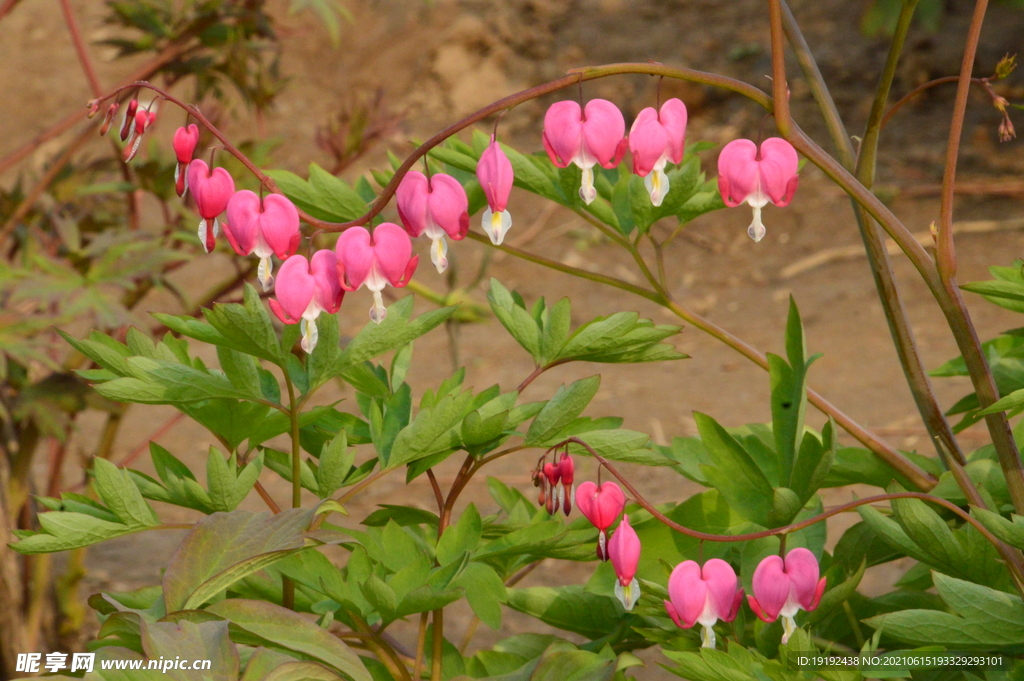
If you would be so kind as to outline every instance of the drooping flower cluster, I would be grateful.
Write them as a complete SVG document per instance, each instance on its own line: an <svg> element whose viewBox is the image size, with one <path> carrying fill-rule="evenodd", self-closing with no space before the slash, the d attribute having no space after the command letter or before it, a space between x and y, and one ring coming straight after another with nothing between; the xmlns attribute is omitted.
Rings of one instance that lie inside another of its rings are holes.
<svg viewBox="0 0 1024 681"><path fill-rule="evenodd" d="M440 274L448 268L448 239L463 241L469 230L469 200L459 180L444 173L406 172L396 189L396 203L401 225L386 222L373 229L351 228L339 238L332 255L311 254L286 267L296 255L301 240L299 211L285 195L236 191L233 177L223 168L193 157L201 135L197 124L179 127L174 135L175 189L180 197L190 192L201 219L197 235L206 252L214 250L221 228L221 215L228 213L223 228L229 243L238 255L259 257L258 278L266 291L275 285L273 256L283 261L275 286L274 312L286 323L303 323L303 347L311 350L316 345L316 319L321 311L335 312L344 292L364 286L374 294L370 318L379 324L386 315L381 293L387 283L399 288L407 285L418 263L409 239L424 236L431 240L430 259ZM594 165L609 169L618 166L628 149L632 154L632 172L643 178L653 206L661 206L671 188L666 166L683 161L687 115L685 103L674 98L640 111L626 135L625 118L612 102L596 98L584 104L569 100L554 103L545 114L541 141L552 163L561 169L573 164L581 169L580 198L589 205L597 198ZM771 137L759 146L747 139L728 143L719 157L719 188L726 205L750 204L755 218L748 231L756 241L764 236L759 212L769 201L781 207L789 203L798 184L796 152L787 141ZM501 245L512 223L508 204L515 173L512 161L493 135L477 162L476 176L488 204L481 217L481 226L494 245ZM567 514L573 505L571 459L564 459L541 473L543 504L551 509L561 507ZM144 134L153 124L157 115L133 98L125 105L119 132L128 161L136 154ZM105 134L122 105L114 101L107 110L100 131ZM601 529L599 553L607 560L606 532L610 524ZM336 282L327 282L332 256ZM90 115L99 112L99 101L94 102Z"/></svg>
<svg viewBox="0 0 1024 681"><path fill-rule="evenodd" d="M679 628L688 628L700 623L702 647L714 648L716 639L713 627L718 622L733 622L745 596L733 567L725 561L715 558L705 562L703 566L692 560L682 561L671 571L667 588L669 598L664 601L665 612ZM627 611L632 610L641 595L636 575L642 548L640 539L625 513L626 496L617 483L608 481L598 484L587 480L579 485L575 497L576 505L584 516L598 529L597 557L611 563L616 576L615 594ZM783 643L787 642L797 628L794 617L800 610L811 611L817 607L826 585L825 577L819 578L819 566L814 554L804 548L795 548L784 557L775 555L764 558L755 570L752 581L754 595L748 597L749 606L757 616L767 622L773 622L781 616L783 620ZM534 477L551 479L548 462L537 469ZM606 534L621 514L622 519L609 539ZM546 510L553 515L557 508L548 501ZM545 503L543 486L540 504Z"/></svg>
<svg viewBox="0 0 1024 681"><path fill-rule="evenodd" d="M576 491L574 485L574 475L575 471L574 462L568 451L563 451L558 462L542 462L533 473L534 485L539 488L538 497L538 504L545 508L549 514L553 515L561 509L565 515L569 515L576 500Z"/></svg>

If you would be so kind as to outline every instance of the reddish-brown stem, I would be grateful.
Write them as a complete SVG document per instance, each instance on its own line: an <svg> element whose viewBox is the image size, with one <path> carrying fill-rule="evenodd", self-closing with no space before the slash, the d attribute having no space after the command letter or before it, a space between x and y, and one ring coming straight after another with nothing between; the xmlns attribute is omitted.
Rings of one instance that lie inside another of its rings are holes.
<svg viewBox="0 0 1024 681"><path fill-rule="evenodd" d="M890 106L881 120L880 127L884 127L889 121L904 105L908 103L921 93L926 90L939 85L959 81L959 76L945 76L929 81L918 86L913 89ZM980 84L982 79L972 78L972 82Z"/></svg>
<svg viewBox="0 0 1024 681"><path fill-rule="evenodd" d="M953 240L953 231L952 227L955 177L959 149L966 112L967 102L978 43L989 0L977 0L967 36L947 144L938 230L936 239L937 251L936 259L940 275L948 287L956 272L956 255Z"/></svg>
<svg viewBox="0 0 1024 681"><path fill-rule="evenodd" d="M525 378L517 388L517 392L521 393L537 378L546 371L557 366L565 363L570 360L560 360L542 366L538 366L530 375Z"/></svg>
<svg viewBox="0 0 1024 681"><path fill-rule="evenodd" d="M86 46L82 38L77 21L71 8L69 0L60 0L62 10L67 28L81 65L89 84L94 97L102 96L103 90L87 51Z"/></svg>
<svg viewBox="0 0 1024 681"><path fill-rule="evenodd" d="M155 441L171 430L174 426L184 418L184 413L178 412L167 421L142 442L135 447L131 451L123 460L118 463L118 467L126 467L132 463L145 452L149 450L150 443Z"/></svg>
<svg viewBox="0 0 1024 681"><path fill-rule="evenodd" d="M4 0L0 5L0 21L8 15L21 0Z"/></svg>
<svg viewBox="0 0 1024 681"><path fill-rule="evenodd" d="M85 117L88 109L80 109L73 112L51 127L20 147L0 161L0 175L5 172L29 155L40 146L46 142L59 136L71 128ZM152 61L142 67L123 82L129 85L137 81L149 78L165 65L182 55L189 49L182 45L176 44L168 47Z"/></svg>
<svg viewBox="0 0 1024 681"><path fill-rule="evenodd" d="M264 501L270 510L275 514L282 512L280 507L269 494L258 480L254 485L255 490Z"/></svg>
<svg viewBox="0 0 1024 681"><path fill-rule="evenodd" d="M62 472L67 450L67 442L58 440L54 437L52 444L47 487L47 496L55 497L60 493Z"/></svg>
<svg viewBox="0 0 1024 681"><path fill-rule="evenodd" d="M570 444L576 444L586 449L588 453L622 483L632 496L635 502L668 527L688 536L706 541L719 542L732 542L747 541L795 532L839 514L866 504L871 504L895 499L914 498L940 505L955 513L967 522L971 524L991 542L998 547L999 541L977 520L949 501L929 494L916 492L889 493L867 497L830 508L825 511L806 520L781 527L769 529L758 532L733 535L721 535L702 532L688 528L673 521L662 513L641 494L609 461L581 439L572 436L554 447L558 447Z"/></svg>
<svg viewBox="0 0 1024 681"><path fill-rule="evenodd" d="M431 485L439 511L439 517L443 513L445 504L444 496L441 490L436 477L431 468L426 469L427 476Z"/></svg>
<svg viewBox="0 0 1024 681"><path fill-rule="evenodd" d="M783 27L782 10L780 0L769 0L769 15L771 50L773 103L776 126L783 136L788 137L791 125L791 119L789 105L789 95L785 67L785 36Z"/></svg>

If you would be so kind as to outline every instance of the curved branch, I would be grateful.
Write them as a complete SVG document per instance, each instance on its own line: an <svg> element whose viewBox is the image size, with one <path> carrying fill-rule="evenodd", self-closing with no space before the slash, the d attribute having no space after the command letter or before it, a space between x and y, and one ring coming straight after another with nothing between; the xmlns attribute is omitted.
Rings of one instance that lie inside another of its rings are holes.
<svg viewBox="0 0 1024 681"><path fill-rule="evenodd" d="M825 520L833 516L868 504L899 499L917 499L942 506L951 511L970 524L990 542L999 551L1003 544L978 520L948 500L928 494L916 492L889 493L867 497L833 507L806 520L781 527L757 532L734 535L719 535L701 532L685 527L667 517L641 495L639 491L607 460L581 439L572 436L553 447L557 448L571 443L581 446L623 484L633 497L634 501L668 527L685 535L705 541L720 542L735 542L752 540L795 532ZM1015 579L1019 590L1022 583L1019 566L1008 560L1007 565Z"/></svg>

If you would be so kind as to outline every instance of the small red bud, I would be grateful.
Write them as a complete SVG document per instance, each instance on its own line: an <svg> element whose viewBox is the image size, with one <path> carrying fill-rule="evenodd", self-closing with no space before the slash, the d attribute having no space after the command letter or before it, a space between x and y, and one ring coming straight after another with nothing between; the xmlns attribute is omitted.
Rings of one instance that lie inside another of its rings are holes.
<svg viewBox="0 0 1024 681"><path fill-rule="evenodd" d="M560 477L560 469L558 465L549 462L544 464L543 471L549 483L552 487L559 483Z"/></svg>
<svg viewBox="0 0 1024 681"><path fill-rule="evenodd" d="M95 100L91 100L87 103L87 107L89 110L87 117L90 119L94 117L98 114L100 107L99 102Z"/></svg>
<svg viewBox="0 0 1024 681"><path fill-rule="evenodd" d="M538 498L538 505L544 507L546 506L547 500L547 490L545 485L541 484L539 487Z"/></svg>
<svg viewBox="0 0 1024 681"><path fill-rule="evenodd" d="M99 131L100 136L106 135L110 128L114 117L119 108L119 103L115 102L109 106L105 115Z"/></svg>
<svg viewBox="0 0 1024 681"><path fill-rule="evenodd" d="M568 452L564 452L559 463L559 472L562 483L566 485L572 485L574 481L574 462Z"/></svg>
<svg viewBox="0 0 1024 681"><path fill-rule="evenodd" d="M138 106L138 100L132 99L127 105L119 134L121 141L126 141L134 130L134 126L136 122L136 114Z"/></svg>

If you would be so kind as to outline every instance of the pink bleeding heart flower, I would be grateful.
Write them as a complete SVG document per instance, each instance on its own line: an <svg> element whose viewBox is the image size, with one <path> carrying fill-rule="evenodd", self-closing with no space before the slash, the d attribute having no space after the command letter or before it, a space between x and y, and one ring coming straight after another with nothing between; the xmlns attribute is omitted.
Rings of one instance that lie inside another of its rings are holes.
<svg viewBox="0 0 1024 681"><path fill-rule="evenodd" d="M663 169L669 161L676 164L680 163L683 157L687 119L687 111L684 103L675 97L663 103L659 111L651 107L643 109L634 121L629 134L629 146L633 156L633 165L634 173L645 178L645 185L650 195L652 203L656 207L661 205L670 188L669 178Z"/></svg>
<svg viewBox="0 0 1024 681"><path fill-rule="evenodd" d="M266 292L273 283L271 255L276 254L280 259L284 260L295 253L301 240L298 211L292 202L283 195L273 193L262 199L252 191L243 190L233 194L227 205L227 221L224 225L225 235L237 254L245 256L254 253L259 259L258 278Z"/></svg>
<svg viewBox="0 0 1024 681"><path fill-rule="evenodd" d="M667 612L676 625L682 628L691 628L696 622L702 625L702 647L715 648L714 624L719 621L732 622L738 612L743 596L743 590L737 588L737 576L731 565L720 559L710 559L702 567L690 559L677 565L670 576L667 587L669 599L663 602Z"/></svg>
<svg viewBox="0 0 1024 681"><path fill-rule="evenodd" d="M301 255L293 255L286 260L279 271L275 288L275 299L270 299L270 307L277 317L286 324L300 323L302 336L301 346L306 353L312 352L318 342L318 331L316 320L321 312L334 313L339 309L345 293L337 277L337 258L334 252L328 249L322 249L313 254L311 262Z"/></svg>
<svg viewBox="0 0 1024 681"><path fill-rule="evenodd" d="M233 178L225 169L220 167L212 169L201 159L195 159L189 163L186 173L188 185L202 220L199 225L198 235L207 254L214 249L219 231L218 217L226 208L230 199L234 193L234 185Z"/></svg>
<svg viewBox="0 0 1024 681"><path fill-rule="evenodd" d="M623 519L609 540L607 546L609 557L617 577L617 581L615 585L615 594L622 604L626 611L631 611L641 594L638 581L635 576L641 552L641 543L638 536L629 523L628 515L623 515Z"/></svg>
<svg viewBox="0 0 1024 681"><path fill-rule="evenodd" d="M572 162L582 170L582 181L579 193L582 200L589 205L598 195L594 185L593 166L598 163L605 168L612 168L618 165L624 154L628 143L625 137L625 123L622 114L614 104L604 99L593 99L582 109L576 101L569 100L558 102L550 106L544 117L543 144L553 164L560 168L566 168Z"/></svg>
<svg viewBox="0 0 1024 681"><path fill-rule="evenodd" d="M749 236L757 242L764 238L765 228L761 221L761 210L770 200L775 206L783 207L789 204L798 186L798 156L792 145L784 139L772 137L763 141L759 149L751 140L743 139L735 140L726 145L719 156L718 165L718 185L723 202L731 208L745 202L753 208L753 220L748 229Z"/></svg>
<svg viewBox="0 0 1024 681"><path fill-rule="evenodd" d="M606 530L612 525L625 508L625 495L621 489L615 482L607 481L599 486L590 481L585 481L577 488L575 501L582 514L599 530L598 556L603 560L608 560Z"/></svg>
<svg viewBox="0 0 1024 681"><path fill-rule="evenodd" d="M186 127L180 127L175 131L172 144L176 156L175 179L175 189L178 196L182 198L187 190L186 174L185 170L192 159L199 140L199 130L197 124L191 124Z"/></svg>
<svg viewBox="0 0 1024 681"><path fill-rule="evenodd" d="M393 223L383 223L375 227L372 236L364 227L351 227L342 233L335 246L338 263L337 273L341 286L348 291L354 291L364 284L373 293L374 305L370 311L370 319L379 324L385 319L387 312L382 300L381 292L387 283L399 288L407 285L415 271L418 263L418 256L413 256L410 237L402 228Z"/></svg>
<svg viewBox="0 0 1024 681"><path fill-rule="evenodd" d="M432 240L431 259L439 274L443 273L448 266L446 235L457 241L465 238L469 228L468 199L462 185L454 178L445 174L434 174L429 178L417 171L410 171L405 175L396 191L397 207L400 218L409 234L414 238L424 234Z"/></svg>
<svg viewBox="0 0 1024 681"><path fill-rule="evenodd" d="M482 215L482 228L488 235L494 245L500 245L512 223L510 214L506 209L513 182L514 174L512 164L492 134L490 144L481 155L476 168L476 175L489 205Z"/></svg>
<svg viewBox="0 0 1024 681"><path fill-rule="evenodd" d="M784 634L781 643L786 643L797 628L794 617L800 610L811 611L817 608L826 585L826 577L819 578L819 564L813 553L804 547L791 550L784 559L777 555L771 555L762 560L756 569L752 579L753 595L748 597L748 601L755 614L765 622L774 622L780 615L783 619Z"/></svg>

